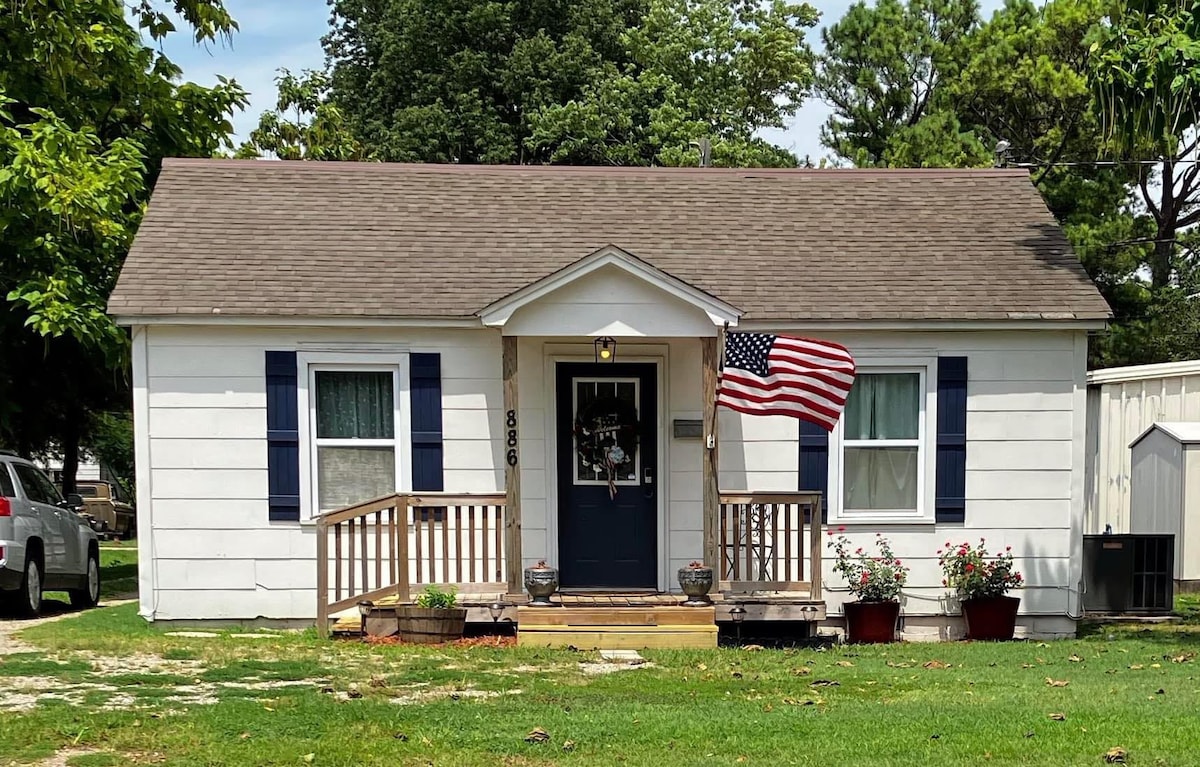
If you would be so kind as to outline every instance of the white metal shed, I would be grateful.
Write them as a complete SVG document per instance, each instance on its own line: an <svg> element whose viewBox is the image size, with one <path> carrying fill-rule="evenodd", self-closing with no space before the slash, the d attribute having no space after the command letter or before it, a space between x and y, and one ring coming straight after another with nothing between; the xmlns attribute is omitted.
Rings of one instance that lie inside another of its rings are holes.
<svg viewBox="0 0 1200 767"><path fill-rule="evenodd" d="M1150 426L1130 445L1131 461L1130 533L1175 534L1175 580L1182 584L1193 582L1200 584L1200 422L1158 422Z"/></svg>

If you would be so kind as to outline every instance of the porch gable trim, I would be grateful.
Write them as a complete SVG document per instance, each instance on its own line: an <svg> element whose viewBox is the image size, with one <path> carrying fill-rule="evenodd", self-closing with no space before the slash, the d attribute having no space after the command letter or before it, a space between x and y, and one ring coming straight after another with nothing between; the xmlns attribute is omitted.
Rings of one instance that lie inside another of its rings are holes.
<svg viewBox="0 0 1200 767"><path fill-rule="evenodd" d="M714 325L735 327L744 311L660 269L614 245L608 245L568 266L529 284L480 310L477 315L485 326L502 328L516 311L569 284L607 266L614 266L705 312Z"/></svg>

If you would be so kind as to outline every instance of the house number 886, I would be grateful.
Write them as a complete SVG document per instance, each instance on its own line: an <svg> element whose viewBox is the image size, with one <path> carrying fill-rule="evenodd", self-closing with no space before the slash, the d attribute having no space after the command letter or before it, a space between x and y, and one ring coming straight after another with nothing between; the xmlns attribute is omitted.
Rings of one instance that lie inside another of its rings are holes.
<svg viewBox="0 0 1200 767"><path fill-rule="evenodd" d="M518 441L516 410L509 410L506 414L506 422L507 430L506 439L507 449L506 459L509 466L516 466L518 463L518 454L517 447Z"/></svg>

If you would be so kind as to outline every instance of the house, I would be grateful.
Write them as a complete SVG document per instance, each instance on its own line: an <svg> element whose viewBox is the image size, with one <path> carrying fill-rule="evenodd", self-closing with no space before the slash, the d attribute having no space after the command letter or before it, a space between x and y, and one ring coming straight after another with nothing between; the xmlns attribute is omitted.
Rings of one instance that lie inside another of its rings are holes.
<svg viewBox="0 0 1200 767"><path fill-rule="evenodd" d="M941 583L936 551L947 541L984 538L997 550L1011 544L1029 586L1022 592L1020 631L1051 635L1073 632L1079 603L1087 337L1110 313L1023 170L815 170L504 167L232 161L167 160L108 309L132 333L142 616L155 621L313 618L399 578L414 588L433 580L516 595L522 567L544 559L560 569L564 589L658 593L675 591L675 570L693 560L708 560L756 606L751 618L798 617L749 598L804 585L809 618L838 622L846 591L810 533L824 521L866 544L884 532L912 569L903 607L906 636L953 636L959 621ZM725 330L820 337L846 345L858 361L860 402L831 433L779 416L713 413L719 338ZM606 466L586 444L596 400L625 447L619 462Z"/></svg>

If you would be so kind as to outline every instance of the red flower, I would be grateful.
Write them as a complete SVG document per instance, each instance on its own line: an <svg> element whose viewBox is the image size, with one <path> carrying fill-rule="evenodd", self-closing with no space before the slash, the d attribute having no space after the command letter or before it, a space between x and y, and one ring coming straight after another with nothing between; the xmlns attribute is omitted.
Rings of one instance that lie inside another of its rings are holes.
<svg viewBox="0 0 1200 767"><path fill-rule="evenodd" d="M973 572L975 568L973 564L969 563L967 563L965 567L965 572L969 573Z"/></svg>
<svg viewBox="0 0 1200 767"><path fill-rule="evenodd" d="M829 530L827 534L829 537L833 537L834 533L832 530L830 532Z"/></svg>
<svg viewBox="0 0 1200 767"><path fill-rule="evenodd" d="M864 584L868 582L869 578L868 572L864 571L861 576L860 583Z"/></svg>
<svg viewBox="0 0 1200 767"><path fill-rule="evenodd" d="M901 561L899 559L897 559L892 563L896 566L900 566L901 565Z"/></svg>
<svg viewBox="0 0 1200 767"><path fill-rule="evenodd" d="M902 574L900 573L896 573L894 577L898 581L902 579Z"/></svg>
<svg viewBox="0 0 1200 767"><path fill-rule="evenodd" d="M1012 547L1007 545L1005 550L1006 552L1012 550Z"/></svg>
<svg viewBox="0 0 1200 767"><path fill-rule="evenodd" d="M949 585L947 581L944 577L942 580L942 584L944 587Z"/></svg>
<svg viewBox="0 0 1200 767"><path fill-rule="evenodd" d="M860 555L863 554L863 550L864 551L861 547L857 549L856 549L855 553Z"/></svg>
<svg viewBox="0 0 1200 767"><path fill-rule="evenodd" d="M837 528L838 532L843 532L847 529L843 526L840 526Z"/></svg>

